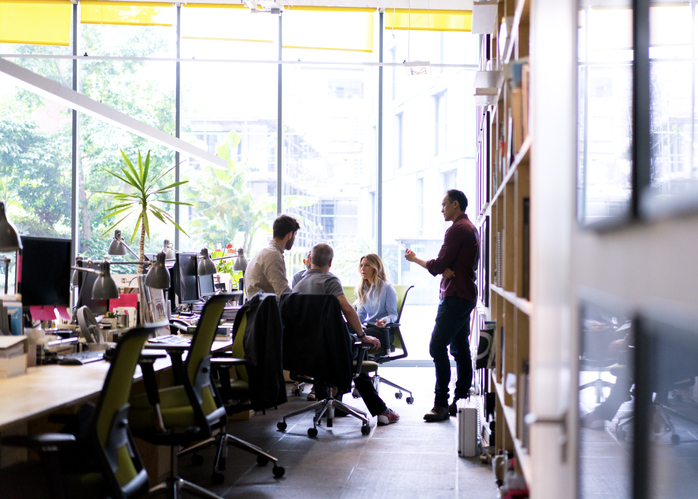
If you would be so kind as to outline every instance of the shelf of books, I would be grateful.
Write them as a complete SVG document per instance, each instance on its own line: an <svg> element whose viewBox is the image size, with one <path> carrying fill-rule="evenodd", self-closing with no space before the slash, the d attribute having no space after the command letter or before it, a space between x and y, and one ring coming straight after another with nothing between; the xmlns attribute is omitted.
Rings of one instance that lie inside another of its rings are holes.
<svg viewBox="0 0 698 499"><path fill-rule="evenodd" d="M500 0L497 4L497 21L491 34L481 34L480 61L475 94L479 112L478 143L478 180L477 219L483 250L479 279L480 301L477 308L481 328L487 320L495 328L493 345L496 361L489 373L491 390L495 395L495 453L510 452L516 456L516 466L528 482L530 478L528 430L524 417L528 411L529 323L533 308L530 298L530 182L532 141L529 129L529 14L530 0Z"/></svg>

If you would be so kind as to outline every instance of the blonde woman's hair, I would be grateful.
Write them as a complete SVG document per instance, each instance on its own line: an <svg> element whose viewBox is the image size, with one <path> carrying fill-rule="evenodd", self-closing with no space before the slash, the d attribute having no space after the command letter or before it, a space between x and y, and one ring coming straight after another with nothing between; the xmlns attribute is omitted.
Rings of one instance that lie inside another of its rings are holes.
<svg viewBox="0 0 698 499"><path fill-rule="evenodd" d="M359 268L359 275L362 261L374 269L374 275L369 279L364 279L362 276L356 289L356 294L357 298L355 304L357 306L361 306L365 304L368 296L375 293L375 295L380 294L383 282L387 280L382 260L377 254L370 253L360 257Z"/></svg>

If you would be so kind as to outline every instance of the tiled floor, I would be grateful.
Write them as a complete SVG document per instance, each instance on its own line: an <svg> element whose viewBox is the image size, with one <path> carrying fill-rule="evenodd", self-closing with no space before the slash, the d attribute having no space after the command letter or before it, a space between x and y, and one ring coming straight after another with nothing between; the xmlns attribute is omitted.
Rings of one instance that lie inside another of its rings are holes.
<svg viewBox="0 0 698 499"><path fill-rule="evenodd" d="M366 437L361 434L359 422L353 418L335 418L333 428L320 427L318 436L312 439L307 436L307 429L313 425L310 413L290 419L285 433L277 430L276 425L284 414L309 404L304 395L298 397L291 395L288 403L263 415L256 415L249 421L230 421L228 432L259 446L278 458L287 473L280 479L273 478L271 465L257 467L255 457L232 447L228 451L227 469L224 484L211 486L210 477L213 453L208 451L204 465L192 466L188 457L180 459L180 476L205 486L225 498L380 498L398 495L401 499L416 498L453 498L457 497L494 498L498 496L491 467L480 463L479 458L458 458L456 445L457 425L455 418L439 423L425 423L421 417L432 407L434 373L430 368L395 368L381 367L381 374L395 382L413 389L415 401L412 406L394 398L394 389L384 385L380 393L388 405L401 415L400 422L389 426L376 427L376 418L372 420L372 433ZM366 410L361 400L345 396L344 401L360 409Z"/></svg>

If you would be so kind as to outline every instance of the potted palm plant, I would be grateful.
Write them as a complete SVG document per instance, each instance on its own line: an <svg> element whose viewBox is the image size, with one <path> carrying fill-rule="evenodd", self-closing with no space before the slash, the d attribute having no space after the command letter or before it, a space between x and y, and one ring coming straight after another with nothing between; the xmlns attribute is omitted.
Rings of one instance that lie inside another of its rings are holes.
<svg viewBox="0 0 698 499"><path fill-rule="evenodd" d="M126 166L122 168L120 174L104 169L109 174L122 181L127 187L127 192L97 191L109 195L117 203L107 209L107 213L102 219L117 217L120 218L103 233L109 233L130 216L137 216L130 241L132 245L137 234L140 234L139 249L139 261L144 262L145 240L150 237L150 222L153 217L164 223L171 223L179 230L186 233L169 213L164 209L168 205L184 205L191 206L190 203L174 201L167 199L167 195L173 192L175 188L188 182L184 181L177 182L161 187L157 187L158 183L173 170L175 166L160 172L151 169L149 150L144 161L139 150L137 169L122 149L121 152ZM142 263L138 269L138 274L142 274Z"/></svg>

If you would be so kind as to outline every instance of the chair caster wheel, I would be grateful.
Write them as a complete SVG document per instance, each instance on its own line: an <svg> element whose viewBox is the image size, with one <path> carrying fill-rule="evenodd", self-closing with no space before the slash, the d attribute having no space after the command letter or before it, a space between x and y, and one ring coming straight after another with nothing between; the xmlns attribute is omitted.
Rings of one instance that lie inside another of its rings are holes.
<svg viewBox="0 0 698 499"><path fill-rule="evenodd" d="M313 438L317 436L318 434L318 430L315 428L309 428L307 432L309 437Z"/></svg>
<svg viewBox="0 0 698 499"><path fill-rule="evenodd" d="M204 460L204 457L200 455L196 454L195 454L191 456L191 461L194 466L198 466L203 464Z"/></svg>
<svg viewBox="0 0 698 499"><path fill-rule="evenodd" d="M282 431L286 430L287 426L288 425L284 422L281 422L277 423L277 428Z"/></svg>
<svg viewBox="0 0 698 499"><path fill-rule="evenodd" d="M395 398L399 400L400 398L401 400L403 396L402 392L396 392L395 394Z"/></svg>
<svg viewBox="0 0 698 499"><path fill-rule="evenodd" d="M279 478L283 477L285 473L285 469L283 467L279 466L275 466L273 469L273 473L274 477Z"/></svg>
<svg viewBox="0 0 698 499"><path fill-rule="evenodd" d="M257 459L257 464L260 466L265 466L268 464L269 460L268 458L262 456L258 456Z"/></svg>
<svg viewBox="0 0 698 499"><path fill-rule="evenodd" d="M363 426L362 425L361 430L362 435L369 435L371 431L371 430L370 426Z"/></svg>
<svg viewBox="0 0 698 499"><path fill-rule="evenodd" d="M409 397L407 397L406 400L407 404L413 404L414 400L415 399L411 396Z"/></svg>
<svg viewBox="0 0 698 499"><path fill-rule="evenodd" d="M300 396L301 393L300 389L296 388L293 393L294 393L295 396Z"/></svg>
<svg viewBox="0 0 698 499"><path fill-rule="evenodd" d="M679 444L680 440L680 438L678 434L673 434L671 437L671 442L674 446L675 445Z"/></svg>
<svg viewBox="0 0 698 499"><path fill-rule="evenodd" d="M224 475L223 474L218 472L214 472L211 477L211 480L213 484L219 484L223 483L224 479Z"/></svg>

